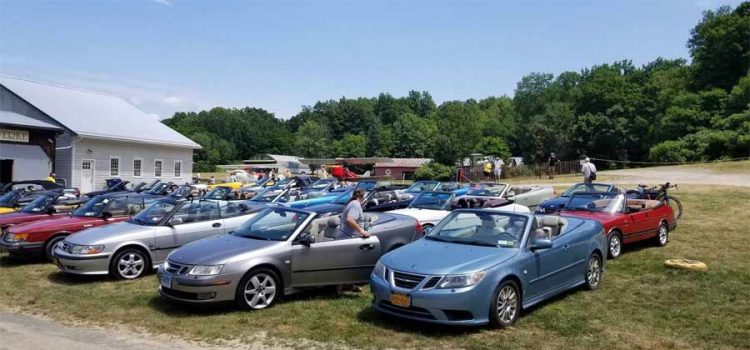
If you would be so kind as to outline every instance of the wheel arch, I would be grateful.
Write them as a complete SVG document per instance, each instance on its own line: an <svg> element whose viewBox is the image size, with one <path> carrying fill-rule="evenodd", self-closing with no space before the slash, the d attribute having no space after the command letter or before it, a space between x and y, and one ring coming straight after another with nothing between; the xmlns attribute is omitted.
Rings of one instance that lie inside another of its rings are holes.
<svg viewBox="0 0 750 350"><path fill-rule="evenodd" d="M111 265L117 255L122 251L129 248L141 250L145 255L148 260L148 265L146 266L151 266L153 270L153 258L151 253L149 249L145 246L139 243L133 242L129 242L119 246L110 256L110 260L108 265Z"/></svg>
<svg viewBox="0 0 750 350"><path fill-rule="evenodd" d="M284 290L286 284L285 277L279 268L274 263L270 262L261 262L256 264L251 267L244 273L242 279L253 271L264 268L270 270L275 273L277 278L280 285L280 289L283 296L285 288Z"/></svg>

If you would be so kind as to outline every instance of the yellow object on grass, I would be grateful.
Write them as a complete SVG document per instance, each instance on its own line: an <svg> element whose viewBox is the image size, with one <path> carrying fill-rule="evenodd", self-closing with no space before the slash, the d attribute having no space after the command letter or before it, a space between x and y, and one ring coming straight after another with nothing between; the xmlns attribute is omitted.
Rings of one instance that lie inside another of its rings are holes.
<svg viewBox="0 0 750 350"><path fill-rule="evenodd" d="M228 183L221 183L207 186L208 190L212 190L214 188L218 186L222 186L229 187L234 191L238 190L245 184L241 182L230 182Z"/></svg>
<svg viewBox="0 0 750 350"><path fill-rule="evenodd" d="M690 270L693 271L707 271L707 265L700 261L689 259L669 259L665 261L665 265L670 268Z"/></svg>

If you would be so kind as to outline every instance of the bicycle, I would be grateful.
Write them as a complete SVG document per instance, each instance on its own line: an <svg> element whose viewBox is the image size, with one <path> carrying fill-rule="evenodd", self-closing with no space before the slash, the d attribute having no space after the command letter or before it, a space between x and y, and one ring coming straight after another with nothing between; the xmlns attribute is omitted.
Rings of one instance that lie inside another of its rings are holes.
<svg viewBox="0 0 750 350"><path fill-rule="evenodd" d="M667 205L671 207L674 212L674 218L676 223L681 218L683 211L681 201L676 197L669 194L669 189L673 189L677 190L677 185L673 185L668 182L667 183L649 188L647 185L641 184L638 185L638 189L634 190L627 190L626 195L628 198L654 200L664 201Z"/></svg>

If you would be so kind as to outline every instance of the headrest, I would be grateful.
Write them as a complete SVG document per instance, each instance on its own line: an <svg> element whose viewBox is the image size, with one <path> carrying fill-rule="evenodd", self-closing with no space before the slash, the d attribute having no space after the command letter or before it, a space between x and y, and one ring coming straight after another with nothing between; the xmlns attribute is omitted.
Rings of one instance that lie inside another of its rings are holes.
<svg viewBox="0 0 750 350"><path fill-rule="evenodd" d="M338 216L333 216L328 219L327 224L330 227L338 227L340 224L340 220Z"/></svg>
<svg viewBox="0 0 750 350"><path fill-rule="evenodd" d="M546 238L547 236L547 235L543 229L539 228L534 231L534 239Z"/></svg>
<svg viewBox="0 0 750 350"><path fill-rule="evenodd" d="M542 217L541 224L543 226L553 226L551 227L557 226L561 226L563 223L560 217L552 215L547 215Z"/></svg>

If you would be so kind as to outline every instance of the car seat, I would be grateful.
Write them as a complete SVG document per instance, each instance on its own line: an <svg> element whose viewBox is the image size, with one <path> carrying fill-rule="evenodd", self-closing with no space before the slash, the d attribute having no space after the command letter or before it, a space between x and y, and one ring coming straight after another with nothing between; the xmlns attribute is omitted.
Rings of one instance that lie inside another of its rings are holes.
<svg viewBox="0 0 750 350"><path fill-rule="evenodd" d="M324 237L326 238L330 238L331 240L335 239L336 235L336 231L338 227L341 223L340 218L337 216L333 216L328 218L326 228L325 226L324 233Z"/></svg>

